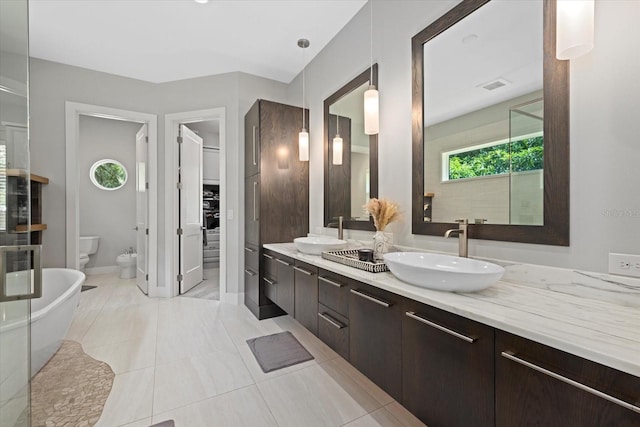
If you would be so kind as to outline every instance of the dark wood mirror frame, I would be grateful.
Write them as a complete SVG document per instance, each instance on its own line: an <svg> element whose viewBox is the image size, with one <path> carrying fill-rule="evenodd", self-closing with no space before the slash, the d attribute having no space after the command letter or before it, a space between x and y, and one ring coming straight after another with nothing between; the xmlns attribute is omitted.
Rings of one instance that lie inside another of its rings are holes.
<svg viewBox="0 0 640 427"><path fill-rule="evenodd" d="M569 62L555 59L556 11L556 2L552 0L544 0L544 46L543 69L544 125L544 222L542 226L478 224L469 225L468 238L565 246L569 246L569 115ZM464 0L456 6L412 38L412 177L412 234L418 234L443 236L446 230L458 227L456 223L435 223L423 221L424 167L423 118L423 45L430 40L490 1L488 0Z"/></svg>
<svg viewBox="0 0 640 427"><path fill-rule="evenodd" d="M373 63L372 68L368 68L330 96L324 100L324 222L325 228L331 222L337 221L330 217L330 210L329 206L330 196L329 186L330 182L330 163L329 151L331 148L329 142L329 110L330 106L341 98L362 85L369 82L371 76L372 84L377 86L378 82L378 65ZM370 187L370 197L374 198L378 196L378 135L369 135ZM344 229L349 229L371 231L375 231L375 227L370 216L369 221L344 220L343 225Z"/></svg>

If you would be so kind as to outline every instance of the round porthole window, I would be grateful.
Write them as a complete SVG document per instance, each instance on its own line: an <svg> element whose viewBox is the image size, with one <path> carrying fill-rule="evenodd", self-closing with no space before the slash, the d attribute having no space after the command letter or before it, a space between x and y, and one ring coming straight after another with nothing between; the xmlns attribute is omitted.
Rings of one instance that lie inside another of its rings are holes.
<svg viewBox="0 0 640 427"><path fill-rule="evenodd" d="M116 190L124 186L127 180L127 171L123 164L115 160L109 159L102 159L93 164L90 170L90 178L93 184L99 188L105 190Z"/></svg>

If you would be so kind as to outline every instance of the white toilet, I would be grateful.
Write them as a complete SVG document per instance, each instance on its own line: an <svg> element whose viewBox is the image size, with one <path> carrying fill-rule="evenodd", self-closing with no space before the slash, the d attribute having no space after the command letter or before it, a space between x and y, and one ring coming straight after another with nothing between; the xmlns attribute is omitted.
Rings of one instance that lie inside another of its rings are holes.
<svg viewBox="0 0 640 427"><path fill-rule="evenodd" d="M120 272L119 277L123 279L136 278L137 254L135 253L123 253L116 258L116 262L120 268Z"/></svg>
<svg viewBox="0 0 640 427"><path fill-rule="evenodd" d="M90 261L90 256L96 253L98 249L100 236L80 236L79 241L79 270L83 272L86 265Z"/></svg>

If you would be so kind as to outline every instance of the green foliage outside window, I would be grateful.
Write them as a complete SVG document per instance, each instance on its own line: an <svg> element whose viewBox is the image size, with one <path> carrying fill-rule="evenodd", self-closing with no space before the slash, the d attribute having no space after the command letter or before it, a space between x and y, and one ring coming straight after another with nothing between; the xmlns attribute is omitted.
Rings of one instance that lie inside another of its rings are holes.
<svg viewBox="0 0 640 427"><path fill-rule="evenodd" d="M103 163L95 169L95 178L98 183L104 187L111 189L121 187L126 181L126 172L123 167L115 163Z"/></svg>
<svg viewBox="0 0 640 427"><path fill-rule="evenodd" d="M486 176L541 169L543 168L543 136L537 136L512 142L455 154L449 155L449 180Z"/></svg>

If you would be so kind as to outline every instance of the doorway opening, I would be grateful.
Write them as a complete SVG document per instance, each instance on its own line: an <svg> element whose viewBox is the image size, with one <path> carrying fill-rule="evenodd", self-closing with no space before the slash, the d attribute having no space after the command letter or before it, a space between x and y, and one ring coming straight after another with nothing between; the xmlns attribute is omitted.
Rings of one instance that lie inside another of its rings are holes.
<svg viewBox="0 0 640 427"><path fill-rule="evenodd" d="M81 218L84 218L83 231L89 222L89 227L113 227L113 230L103 230L102 249L99 241L91 246L104 258L98 263L97 255L91 267L95 273L118 271L124 265L118 257L126 252L136 252L135 262L131 267L131 277L136 277L136 281L141 290L150 296L162 296L162 289L157 286L157 210L153 208L157 203L157 119L154 115L99 106L67 102L65 106L66 114L66 203L67 207L66 230L66 264L68 268L78 269L81 263L89 263L90 258L81 260L81 247L87 239L81 239ZM100 139L112 132L97 131L92 134L96 150L81 150L81 121L87 126L100 128L117 122L121 123L120 127L127 130L123 137L125 141L121 151L113 151L112 143ZM105 212L110 208L121 213L126 205L130 211L130 218L112 222L113 216ZM87 212L88 206L105 202L105 208L96 212ZM124 196L129 189L130 200L117 202L115 198ZM88 172L97 174L102 168L105 175L97 178ZM104 154L103 150L111 150L115 155ZM99 182L104 179L103 185L93 185L93 181ZM81 193L85 196L81 211ZM118 190L108 191L111 184ZM83 162L94 162L86 168ZM118 180L122 181L122 187L115 185ZM90 197L99 198L100 202L92 201ZM109 157L121 157L116 160ZM115 176L106 177L107 173Z"/></svg>
<svg viewBox="0 0 640 427"><path fill-rule="evenodd" d="M224 215L226 187L224 178L225 108L211 109L165 115L166 137L166 170L167 236L172 236L167 239L167 282L172 284L172 296L180 295L217 300L226 293L226 229L224 225Z"/></svg>

